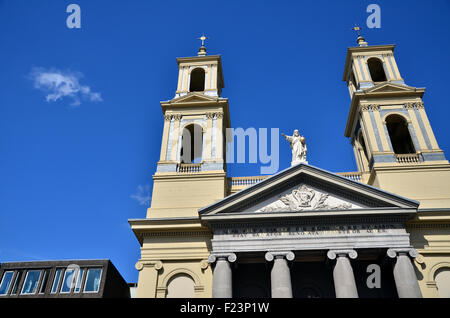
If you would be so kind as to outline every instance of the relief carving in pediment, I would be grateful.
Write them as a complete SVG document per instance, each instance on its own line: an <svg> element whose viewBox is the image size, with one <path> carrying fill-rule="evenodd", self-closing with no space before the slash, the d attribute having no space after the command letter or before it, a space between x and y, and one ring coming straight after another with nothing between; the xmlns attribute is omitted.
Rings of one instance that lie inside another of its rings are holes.
<svg viewBox="0 0 450 318"><path fill-rule="evenodd" d="M330 196L326 193L322 193L310 188L305 185L301 185L300 187L293 189L290 193L279 196L279 199L274 202L259 209L258 212L282 212L312 210L345 210L358 207L352 204Z"/></svg>

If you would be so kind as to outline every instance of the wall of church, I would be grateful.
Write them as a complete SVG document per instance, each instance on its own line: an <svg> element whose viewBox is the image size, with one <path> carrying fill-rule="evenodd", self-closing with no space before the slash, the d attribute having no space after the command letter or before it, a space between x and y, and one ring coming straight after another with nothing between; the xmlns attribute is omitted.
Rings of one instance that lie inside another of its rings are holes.
<svg viewBox="0 0 450 318"><path fill-rule="evenodd" d="M406 166L386 164L384 168L381 164L374 169L368 184L389 192L393 193L415 200L420 201L420 208L437 208L450 207L450 188L449 184L450 176L450 168L448 164L428 164L423 163L417 166L411 165Z"/></svg>
<svg viewBox="0 0 450 318"><path fill-rule="evenodd" d="M151 207L148 211L147 218L178 217L197 217L199 208L206 206L225 197L226 175L224 172L211 173L207 172L198 172L195 174L169 174L154 176L154 182Z"/></svg>
<svg viewBox="0 0 450 318"><path fill-rule="evenodd" d="M450 212L447 210L437 210L439 209L425 212L419 212L419 221L414 221L407 225L407 229L410 234L411 242L415 249L419 252L419 256L415 259L414 263L419 284L423 297L450 297L445 286L450 286L450 277L446 273L450 268Z"/></svg>
<svg viewBox="0 0 450 318"><path fill-rule="evenodd" d="M151 298L158 297L156 298L174 297L174 291L170 292L171 284L177 284L185 287L175 293L189 293L192 287L193 297L201 298L204 297L212 297L212 272L207 259L210 253L210 237L203 231L185 231L181 230L177 232L172 232L163 231L150 233L144 238L141 250L141 259L137 262L136 267L139 273L137 293L137 297ZM189 278L192 282L192 286L189 283ZM182 276L182 279L176 279Z"/></svg>

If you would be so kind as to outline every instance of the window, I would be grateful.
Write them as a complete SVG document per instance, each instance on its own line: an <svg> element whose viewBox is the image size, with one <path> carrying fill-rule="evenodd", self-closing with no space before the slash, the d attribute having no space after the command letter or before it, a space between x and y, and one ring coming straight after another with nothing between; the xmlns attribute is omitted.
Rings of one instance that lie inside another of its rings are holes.
<svg viewBox="0 0 450 318"><path fill-rule="evenodd" d="M450 298L450 268L448 267L444 267L436 271L435 275L435 279L438 291L439 297L442 298Z"/></svg>
<svg viewBox="0 0 450 318"><path fill-rule="evenodd" d="M191 72L190 79L190 87L189 91L191 92L200 91L204 91L205 79L205 72L203 68L196 68Z"/></svg>
<svg viewBox="0 0 450 318"><path fill-rule="evenodd" d="M87 275L84 290L84 292L91 292L95 293L99 291L101 276L102 270L101 268L98 268L94 269L90 269L87 271Z"/></svg>
<svg viewBox="0 0 450 318"><path fill-rule="evenodd" d="M367 161L368 159L368 155L367 151L366 146L363 135L362 136L362 132L360 132L359 137L359 141L362 148L365 156L366 158Z"/></svg>
<svg viewBox="0 0 450 318"><path fill-rule="evenodd" d="M13 287L11 293L11 295L13 295L17 294L18 289L23 273L22 271L18 271L16 275L16 276Z"/></svg>
<svg viewBox="0 0 450 318"><path fill-rule="evenodd" d="M21 294L34 294L36 291L39 281L42 270L31 270L27 272L24 283L22 289Z"/></svg>
<svg viewBox="0 0 450 318"><path fill-rule="evenodd" d="M370 58L367 62L370 74L373 82L383 82L387 80L382 61L377 58Z"/></svg>
<svg viewBox="0 0 450 318"><path fill-rule="evenodd" d="M398 115L391 115L386 118L386 124L391 142L393 149L395 154L408 154L415 153L415 151L409 131L408 127L408 123L406 121L402 116Z"/></svg>
<svg viewBox="0 0 450 318"><path fill-rule="evenodd" d="M190 276L184 274L180 274L171 278L168 284L167 289L167 293L166 298L195 298L194 282Z"/></svg>
<svg viewBox="0 0 450 318"><path fill-rule="evenodd" d="M200 163L202 159L203 141L203 131L201 126L196 124L192 124L187 126L183 129L182 138L182 145L180 157L182 163Z"/></svg>
<svg viewBox="0 0 450 318"><path fill-rule="evenodd" d="M57 292L58 287L62 271L62 269L58 269L55 274L55 276L51 292L52 294Z"/></svg>
<svg viewBox="0 0 450 318"><path fill-rule="evenodd" d="M39 290L39 294L41 294L45 293L46 287L47 287L49 272L50 270L48 269L44 271L44 273L41 285Z"/></svg>
<svg viewBox="0 0 450 318"><path fill-rule="evenodd" d="M81 289L81 285L84 273L84 269L80 269L78 273L78 274L77 278L74 292L77 293L79 293Z"/></svg>
<svg viewBox="0 0 450 318"><path fill-rule="evenodd" d="M8 272L4 272L4 274L2 280L0 284L0 295L6 295L8 292L10 287L14 272L12 271L6 271Z"/></svg>
<svg viewBox="0 0 450 318"><path fill-rule="evenodd" d="M70 293L73 283L74 279L75 269L73 268L67 268L64 274L63 280L60 293Z"/></svg>

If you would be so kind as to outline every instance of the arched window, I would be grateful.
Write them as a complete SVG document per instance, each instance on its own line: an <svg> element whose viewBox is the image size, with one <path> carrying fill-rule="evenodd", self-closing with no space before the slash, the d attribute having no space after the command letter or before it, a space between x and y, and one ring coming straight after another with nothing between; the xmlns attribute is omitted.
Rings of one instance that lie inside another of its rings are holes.
<svg viewBox="0 0 450 318"><path fill-rule="evenodd" d="M189 91L191 92L200 91L204 91L205 81L205 72L203 68L195 68L191 73L190 82L190 86Z"/></svg>
<svg viewBox="0 0 450 318"><path fill-rule="evenodd" d="M409 131L407 122L402 116L398 115L391 115L386 118L386 124L389 135L393 149L396 154L408 154L416 152L413 145L411 137Z"/></svg>
<svg viewBox="0 0 450 318"><path fill-rule="evenodd" d="M440 298L450 298L450 268L448 267L444 267L436 271L435 275L435 279L438 291Z"/></svg>
<svg viewBox="0 0 450 318"><path fill-rule="evenodd" d="M365 158L368 162L368 155L366 145L364 139L364 138L361 131L360 130L359 137L359 142L363 150L365 157Z"/></svg>
<svg viewBox="0 0 450 318"><path fill-rule="evenodd" d="M387 81L382 61L377 58L370 58L367 62L370 74L373 82L382 82Z"/></svg>
<svg viewBox="0 0 450 318"><path fill-rule="evenodd" d="M182 136L182 142L181 151L180 155L181 163L200 163L202 159L203 139L203 131L201 126L196 124L190 124L183 129Z"/></svg>
<svg viewBox="0 0 450 318"><path fill-rule="evenodd" d="M353 72L351 73L350 82L350 86L354 87L352 88L355 92L357 89L357 83Z"/></svg>
<svg viewBox="0 0 450 318"><path fill-rule="evenodd" d="M167 291L166 298L194 298L195 296L194 281L189 275L185 274L178 274L171 278L167 285Z"/></svg>

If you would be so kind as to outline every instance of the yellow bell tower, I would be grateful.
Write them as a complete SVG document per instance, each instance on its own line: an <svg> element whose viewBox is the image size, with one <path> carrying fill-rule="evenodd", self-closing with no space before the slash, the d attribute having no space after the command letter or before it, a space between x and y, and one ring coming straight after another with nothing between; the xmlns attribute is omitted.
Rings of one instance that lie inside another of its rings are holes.
<svg viewBox="0 0 450 318"><path fill-rule="evenodd" d="M178 83L174 98L168 101L161 102L164 119L164 127L162 139L160 157L154 177L154 183L151 207L148 212L148 217L176 217L197 216L198 209L224 197L226 189L225 141L225 129L230 127L230 123L228 107L228 99L220 97L221 91L224 86L221 59L220 55L206 56L206 48L202 45L196 57L177 58L179 70Z"/></svg>
<svg viewBox="0 0 450 318"><path fill-rule="evenodd" d="M426 113L422 98L426 89L407 86L401 75L394 56L394 45L385 45L369 46L361 34L357 40L358 46L348 48L343 80L347 83L351 99L351 103L344 136L351 138L358 169L362 174L362 180L370 185L420 201L422 207L450 207L450 166L437 142Z"/></svg>
<svg viewBox="0 0 450 318"><path fill-rule="evenodd" d="M153 179L153 189L151 206L147 211L147 218L129 220L132 229L141 244L141 257L135 266L139 271L137 297L211 297L212 275L207 259L210 253L211 232L200 224L198 209L224 198L227 190L227 183L225 155L226 144L224 136L226 128L230 127L228 99L221 97L221 91L224 86L221 55L207 55L204 42L206 38L202 35L202 44L197 56L177 58L179 71L177 89L173 99L161 102L164 124L160 156Z"/></svg>

